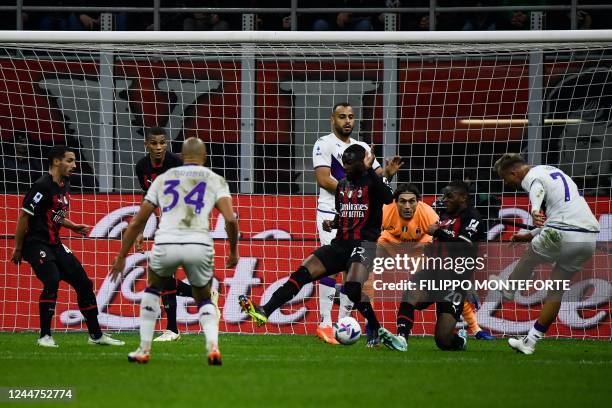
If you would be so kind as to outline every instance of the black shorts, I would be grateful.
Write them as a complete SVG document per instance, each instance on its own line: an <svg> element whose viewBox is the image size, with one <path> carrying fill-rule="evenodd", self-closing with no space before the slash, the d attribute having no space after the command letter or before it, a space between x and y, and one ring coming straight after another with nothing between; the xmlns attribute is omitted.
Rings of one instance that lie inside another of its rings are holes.
<svg viewBox="0 0 612 408"><path fill-rule="evenodd" d="M344 271L348 271L352 263L360 263L369 269L372 263L374 256L373 250L364 248L359 242L332 241L330 245L325 245L315 250L313 253L322 263L326 270L326 275L332 275ZM373 245L368 245L368 248L373 248Z"/></svg>
<svg viewBox="0 0 612 408"><path fill-rule="evenodd" d="M465 295L458 292L453 293L449 293L449 295L462 300L450 301L444 301L436 302L436 314L437 316L444 313L450 314L454 317L456 321L460 321L462 315L465 297Z"/></svg>
<svg viewBox="0 0 612 408"><path fill-rule="evenodd" d="M459 282L468 279L468 275L458 275L452 271L426 270L421 270L412 277L411 281L415 282L417 288L421 288L421 282L426 282L426 285L432 289L428 290L423 290L425 298L420 304L420 309L424 308L434 303L436 304L436 314L449 313L459 322L462 314L464 302L467 296L467 292L460 287L454 288L445 288L440 286L445 282L454 281Z"/></svg>
<svg viewBox="0 0 612 408"><path fill-rule="evenodd" d="M34 271L35 275L44 283L54 281L63 280L71 284L74 283L80 284L89 279L81 264L71 251L62 244L56 245L50 245L40 242L33 241L25 243L22 251L23 259L29 263Z"/></svg>

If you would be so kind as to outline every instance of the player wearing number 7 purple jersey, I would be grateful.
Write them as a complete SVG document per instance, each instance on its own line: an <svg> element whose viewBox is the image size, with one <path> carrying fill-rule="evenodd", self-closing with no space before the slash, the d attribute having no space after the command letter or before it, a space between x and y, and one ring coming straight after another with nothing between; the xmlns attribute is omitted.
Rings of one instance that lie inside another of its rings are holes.
<svg viewBox="0 0 612 408"><path fill-rule="evenodd" d="M125 258L136 237L143 229L149 217L157 208L161 208L161 221L155 237L149 262L148 285L143 294L140 311L140 347L128 355L128 360L143 363L148 363L155 323L160 311L159 302L161 290L171 282L178 267L182 266L192 287L193 296L197 303L199 320L206 338L209 365L221 365L221 357L218 346L218 328L219 318L211 299L211 288L213 273L214 244L209 232L209 217L213 208L217 208L225 220L229 243L229 254L225 267L234 267L238 261L237 245L238 233L238 224L234 214L229 189L225 179L204 166L206 151L203 141L193 137L184 141L182 149L183 166L172 168L157 177L147 192L139 211L133 219L124 234L120 251L113 264L112 273L113 281L123 273L125 266Z"/></svg>
<svg viewBox="0 0 612 408"><path fill-rule="evenodd" d="M531 231L515 234L511 240L518 242L531 242L527 252L523 255L510 276L510 280L528 279L536 266L544 262L555 263L550 278L554 280L568 280L592 257L596 248L596 238L600 228L599 224L585 200L580 194L576 185L570 177L556 167L544 165L529 166L519 154L505 154L495 164L494 169L507 184L516 187L522 187L529 195L531 215L537 228ZM509 339L510 346L523 354L533 354L537 342L542 338L549 327L555 320L560 308L563 291L548 291L543 308L537 320L526 336L520 339ZM506 297L513 298L514 293L505 293Z"/></svg>

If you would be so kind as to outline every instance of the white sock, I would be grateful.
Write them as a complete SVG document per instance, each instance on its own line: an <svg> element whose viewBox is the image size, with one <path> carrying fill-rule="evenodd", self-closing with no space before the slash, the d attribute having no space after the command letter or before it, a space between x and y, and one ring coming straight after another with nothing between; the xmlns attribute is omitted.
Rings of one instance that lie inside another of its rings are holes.
<svg viewBox="0 0 612 408"><path fill-rule="evenodd" d="M324 284L319 283L319 310L321 319L319 327L324 327L332 325L331 311L333 306L333 302L336 291L335 287L328 286Z"/></svg>
<svg viewBox="0 0 612 408"><path fill-rule="evenodd" d="M140 337L141 341L140 345L141 349L146 351L150 350L155 328L156 321L160 313L160 296L156 294L144 291L140 305Z"/></svg>
<svg viewBox="0 0 612 408"><path fill-rule="evenodd" d="M218 347L218 325L219 321L217 317L216 307L211 303L207 303L199 309L199 320L200 324L205 336L206 346L208 352Z"/></svg>
<svg viewBox="0 0 612 408"><path fill-rule="evenodd" d="M344 317L350 316L353 308L354 304L348 297L347 295L341 292L340 293L339 295L340 301L339 311L338 316L338 320L342 319Z"/></svg>
<svg viewBox="0 0 612 408"><path fill-rule="evenodd" d="M534 327L532 327L529 331L527 336L527 340L533 345L534 345L546 335L542 332L538 330Z"/></svg>

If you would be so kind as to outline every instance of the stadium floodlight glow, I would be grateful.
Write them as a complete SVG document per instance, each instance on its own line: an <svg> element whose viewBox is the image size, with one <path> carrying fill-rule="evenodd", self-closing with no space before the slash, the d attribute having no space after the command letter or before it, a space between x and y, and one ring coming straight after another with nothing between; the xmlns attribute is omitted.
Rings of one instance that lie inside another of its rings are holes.
<svg viewBox="0 0 612 408"><path fill-rule="evenodd" d="M473 119L462 119L458 122L463 125L511 125L509 126L518 125L528 125L529 123L528 119L515 119L509 118L487 119ZM579 124L583 122L581 119L544 119L544 125L560 125L575 124Z"/></svg>

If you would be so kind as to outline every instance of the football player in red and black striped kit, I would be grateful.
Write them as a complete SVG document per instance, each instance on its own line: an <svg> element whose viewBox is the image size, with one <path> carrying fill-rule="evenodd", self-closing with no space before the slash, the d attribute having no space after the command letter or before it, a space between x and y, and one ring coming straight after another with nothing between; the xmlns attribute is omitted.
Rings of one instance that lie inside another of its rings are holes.
<svg viewBox="0 0 612 408"><path fill-rule="evenodd" d="M455 334L455 326L461 317L467 292L460 289L438 290L434 289L428 292L419 289L412 291L406 291L398 308L397 321L397 336L382 328L379 333L382 343L389 348L399 351L407 351L407 340L413 327L415 310L422 310L436 303L436 324L434 337L437 347L444 351L465 350L467 343L467 332L463 329ZM442 200L446 208L438 222L428 227L428 234L434 236L434 241L427 253L428 257L434 257L440 259L477 259L479 251L479 242L486 239L485 223L477 210L469 205L468 186L462 181L452 181L442 191ZM474 270L474 266L467 267L467 262L462 269L424 269L416 273L412 280L417 283L421 280L435 282L471 280Z"/></svg>
<svg viewBox="0 0 612 408"><path fill-rule="evenodd" d="M357 143L346 148L342 156L342 162L346 172L346 178L338 182L335 195L337 215L334 220L323 220L323 227L327 232L337 228L337 235L330 245L325 245L315 250L289 278L287 282L274 292L270 300L264 306L256 306L245 294L239 297L240 307L258 324L263 325L272 313L296 295L304 285L327 276L336 274L342 271L349 271L344 284L344 291L376 334L380 325L367 295L362 292L363 283L367 280L372 254L363 247L365 243L375 244L380 234L380 228L382 221L382 206L393 201L392 190L386 182L374 172L371 166L374 160L373 154L366 155L366 150Z"/></svg>
<svg viewBox="0 0 612 408"><path fill-rule="evenodd" d="M45 347L58 347L51 335L51 324L55 311L59 282L63 280L71 285L77 293L77 303L87 325L90 343L101 345L121 345L125 343L102 333L97 317L98 309L92 281L88 277L80 262L61 241L59 233L62 226L85 236L91 229L89 225L75 223L66 218L69 209L70 191L69 177L76 168L75 153L65 146L54 146L48 153L49 171L36 181L25 196L15 232L15 246L11 260L18 265L23 258L30 264L36 276L44 285L39 299L40 331L39 345Z"/></svg>
<svg viewBox="0 0 612 408"><path fill-rule="evenodd" d="M148 154L137 162L135 171L144 195L148 190L155 178L169 169L183 165L181 158L177 155L167 150L168 143L166 131L160 127L152 127L145 132L145 147ZM163 304L167 319L167 323L166 330L159 336L154 341L158 342L163 341L175 341L181 338L180 336L177 324L177 303L176 296L192 297L192 293L191 286L179 280L175 280L175 285L166 288L161 294ZM143 237L142 233L137 236L135 247L136 251L144 252Z"/></svg>

